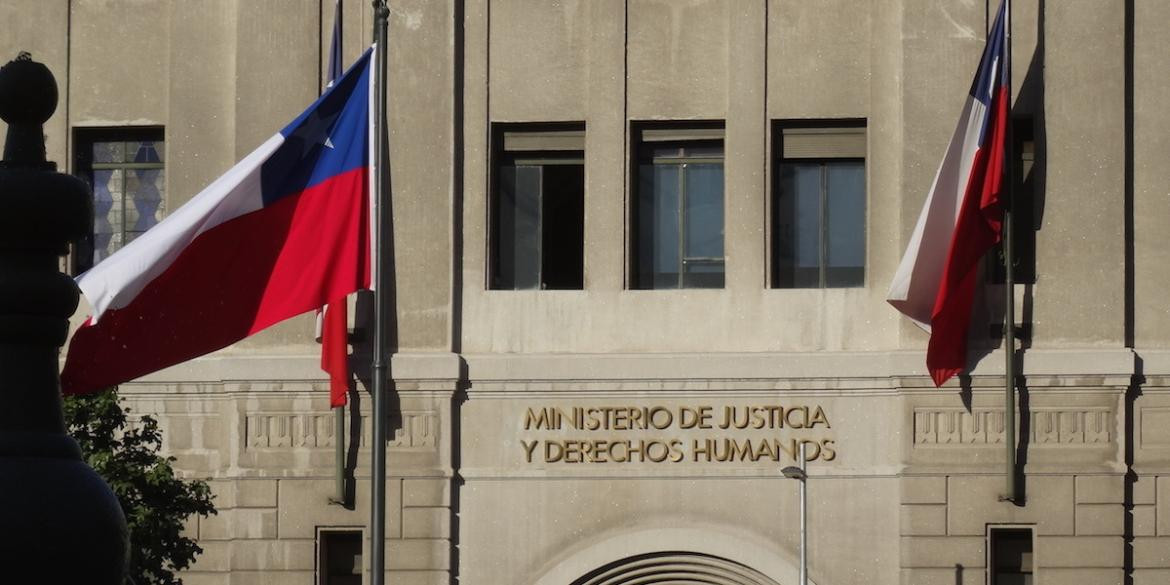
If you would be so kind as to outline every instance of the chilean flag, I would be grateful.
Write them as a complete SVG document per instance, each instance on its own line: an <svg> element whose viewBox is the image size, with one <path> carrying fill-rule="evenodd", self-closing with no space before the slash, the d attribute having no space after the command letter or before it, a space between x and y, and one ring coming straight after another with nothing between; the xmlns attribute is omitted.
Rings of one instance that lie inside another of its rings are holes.
<svg viewBox="0 0 1170 585"><path fill-rule="evenodd" d="M72 337L61 379L66 394L91 393L223 348L274 324L370 286L372 269L371 198L372 85L373 47L300 116L162 222L76 279L95 312Z"/></svg>
<svg viewBox="0 0 1170 585"><path fill-rule="evenodd" d="M1000 202L1010 95L1010 70L1006 54L1006 0L998 12L966 103L888 294L888 302L931 334L927 354L927 367L936 387L966 368L967 337L980 261L989 249L1000 240L1002 213Z"/></svg>

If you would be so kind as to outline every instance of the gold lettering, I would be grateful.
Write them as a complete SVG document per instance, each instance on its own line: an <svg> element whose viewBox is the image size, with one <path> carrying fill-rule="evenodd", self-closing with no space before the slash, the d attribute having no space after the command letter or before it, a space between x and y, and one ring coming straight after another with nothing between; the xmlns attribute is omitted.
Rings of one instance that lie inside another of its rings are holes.
<svg viewBox="0 0 1170 585"><path fill-rule="evenodd" d="M610 443L605 440L599 440L594 443L592 462L602 463L606 463L610 448Z"/></svg>
<svg viewBox="0 0 1170 585"><path fill-rule="evenodd" d="M655 429L662 430L670 427L673 423L674 418L671 410L665 407L659 406L650 409L649 419L652 425Z"/></svg>
<svg viewBox="0 0 1170 585"><path fill-rule="evenodd" d="M699 418L697 410L686 407L679 407L679 428L684 429L688 429L695 428L698 424Z"/></svg>
<svg viewBox="0 0 1170 585"><path fill-rule="evenodd" d="M766 425L767 421L765 417L765 409L757 407L751 407L751 427L754 429L761 429Z"/></svg>
<svg viewBox="0 0 1170 585"><path fill-rule="evenodd" d="M670 462L677 463L683 461L684 457L683 449L683 445L681 441L677 439L672 439L670 442Z"/></svg>
<svg viewBox="0 0 1170 585"><path fill-rule="evenodd" d="M600 411L596 408L590 408L586 410L587 420L585 426L585 430L597 430L601 424L597 416Z"/></svg>
<svg viewBox="0 0 1170 585"><path fill-rule="evenodd" d="M645 429L646 425L643 418L644 413L642 409L636 408L629 408L629 419L631 428Z"/></svg>
<svg viewBox="0 0 1170 585"><path fill-rule="evenodd" d="M718 426L721 429L728 429L731 425L732 413L731 415L732 407L728 406L724 406L724 412L723 419Z"/></svg>
<svg viewBox="0 0 1170 585"><path fill-rule="evenodd" d="M624 408L618 408L613 410L613 430L630 430L628 415L628 410Z"/></svg>
<svg viewBox="0 0 1170 585"><path fill-rule="evenodd" d="M706 461L709 462L712 460L712 445L713 441L709 439L700 440L695 438L692 442L692 459L696 462L700 461L700 455L704 456Z"/></svg>
<svg viewBox="0 0 1170 585"><path fill-rule="evenodd" d="M552 463L559 462L564 456L564 448L558 441L545 441L545 463Z"/></svg>
<svg viewBox="0 0 1170 585"><path fill-rule="evenodd" d="M539 409L539 414L536 414L532 408L528 408L525 419L524 429L529 430L534 428L538 430L554 430L550 427L549 416L550 409L543 408Z"/></svg>
<svg viewBox="0 0 1170 585"><path fill-rule="evenodd" d="M647 444L643 441L646 456L651 462L660 463L666 460L670 453L669 447L664 443L657 441L651 441ZM654 451L655 446L661 448L660 453L656 455Z"/></svg>
<svg viewBox="0 0 1170 585"><path fill-rule="evenodd" d="M699 421L698 428L703 429L711 429L712 425L711 421L712 417L712 406L699 406Z"/></svg>
<svg viewBox="0 0 1170 585"><path fill-rule="evenodd" d="M821 446L819 442L812 440L803 440L801 446L805 451L805 455L806 461L815 461L821 456ZM810 454L809 446L813 447Z"/></svg>
<svg viewBox="0 0 1170 585"><path fill-rule="evenodd" d="M528 463L532 463L532 459L533 453L535 449L538 445L540 441L527 441L521 440L521 444L525 450L526 458Z"/></svg>
<svg viewBox="0 0 1170 585"><path fill-rule="evenodd" d="M821 441L822 449L822 461L833 461L836 457L836 450L830 446L835 444L835 441L830 439L825 439Z"/></svg>
<svg viewBox="0 0 1170 585"><path fill-rule="evenodd" d="M809 423L809 428L814 428L818 424L824 424L828 428L832 428L828 421L822 408L818 405L816 407L811 420Z"/></svg>
<svg viewBox="0 0 1170 585"><path fill-rule="evenodd" d="M808 419L808 411L807 406L803 406L799 407L788 409L785 416L785 420L789 427L799 429L806 428L806 424ZM801 413L804 418L799 418L794 422L792 415L794 413Z"/></svg>

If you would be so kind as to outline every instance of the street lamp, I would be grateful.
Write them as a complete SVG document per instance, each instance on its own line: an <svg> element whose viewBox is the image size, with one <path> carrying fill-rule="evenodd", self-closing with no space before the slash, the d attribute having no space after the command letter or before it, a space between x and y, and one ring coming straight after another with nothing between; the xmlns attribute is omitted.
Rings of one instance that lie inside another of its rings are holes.
<svg viewBox="0 0 1170 585"><path fill-rule="evenodd" d="M808 585L807 560L807 482L805 444L801 441L798 456L798 466L788 466L781 470L784 477L799 481L800 517L800 552L799 585Z"/></svg>

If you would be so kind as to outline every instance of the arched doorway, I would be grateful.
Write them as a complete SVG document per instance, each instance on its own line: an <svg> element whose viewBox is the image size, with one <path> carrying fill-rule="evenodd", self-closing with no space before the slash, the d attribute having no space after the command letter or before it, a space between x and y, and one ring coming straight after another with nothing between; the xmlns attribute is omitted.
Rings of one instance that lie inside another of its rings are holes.
<svg viewBox="0 0 1170 585"><path fill-rule="evenodd" d="M680 551L665 551L640 554L624 558L600 567L573 581L570 585L631 585L649 583L657 585L780 585L753 568L731 560L708 554Z"/></svg>

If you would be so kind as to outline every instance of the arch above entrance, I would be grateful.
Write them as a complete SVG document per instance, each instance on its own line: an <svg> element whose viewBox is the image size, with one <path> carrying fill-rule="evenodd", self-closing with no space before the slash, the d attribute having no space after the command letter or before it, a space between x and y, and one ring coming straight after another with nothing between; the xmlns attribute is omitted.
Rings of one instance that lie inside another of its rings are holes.
<svg viewBox="0 0 1170 585"><path fill-rule="evenodd" d="M661 528L634 531L617 534L594 543L565 557L535 581L534 585L607 585L630 582L621 579L637 575L670 577L664 583L718 583L722 585L778 585L796 583L799 577L798 560L761 537L759 542L735 534L700 528Z"/></svg>
<svg viewBox="0 0 1170 585"><path fill-rule="evenodd" d="M775 581L751 568L731 560L699 553L675 551L639 555L619 560L599 568L575 581L570 585L622 585L630 583L669 583L673 585L778 585Z"/></svg>

